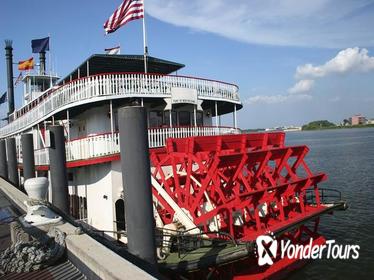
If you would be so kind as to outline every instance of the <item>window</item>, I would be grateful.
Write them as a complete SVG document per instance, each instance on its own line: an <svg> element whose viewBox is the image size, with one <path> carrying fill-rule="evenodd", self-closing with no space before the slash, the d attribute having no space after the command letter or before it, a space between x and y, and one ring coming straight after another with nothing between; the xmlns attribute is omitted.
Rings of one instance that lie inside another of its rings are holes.
<svg viewBox="0 0 374 280"><path fill-rule="evenodd" d="M169 126L173 126L177 125L177 115L175 111L172 111L172 124L170 124L170 111L164 111L164 114L163 125Z"/></svg>
<svg viewBox="0 0 374 280"><path fill-rule="evenodd" d="M157 127L161 127L163 123L163 115L162 111L150 111L149 116L149 127L152 128Z"/></svg>
<svg viewBox="0 0 374 280"><path fill-rule="evenodd" d="M187 126L191 125L191 113L187 111L181 111L179 112L178 113L179 121L179 125L182 126Z"/></svg>
<svg viewBox="0 0 374 280"><path fill-rule="evenodd" d="M118 111L114 111L113 114L114 129L115 131L119 131L119 126L118 115Z"/></svg>
<svg viewBox="0 0 374 280"><path fill-rule="evenodd" d="M72 172L69 172L67 173L68 181L74 181L74 177Z"/></svg>
<svg viewBox="0 0 374 280"><path fill-rule="evenodd" d="M202 126L204 125L203 120L203 113L202 111L198 111L197 113L196 111L196 122L197 126Z"/></svg>

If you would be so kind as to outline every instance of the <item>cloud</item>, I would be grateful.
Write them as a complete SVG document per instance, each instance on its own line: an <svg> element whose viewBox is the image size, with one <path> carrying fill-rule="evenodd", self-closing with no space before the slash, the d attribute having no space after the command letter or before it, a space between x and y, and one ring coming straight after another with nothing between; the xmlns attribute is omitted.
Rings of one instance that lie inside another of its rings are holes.
<svg viewBox="0 0 374 280"><path fill-rule="evenodd" d="M312 96L307 94L299 94L295 95L293 94L289 94L281 95L283 94L280 94L276 95L259 95L251 97L250 97L243 102L250 105L257 104L277 104L281 103L290 102L307 101L312 99Z"/></svg>
<svg viewBox="0 0 374 280"><path fill-rule="evenodd" d="M288 93L290 94L294 94L305 93L310 91L314 85L314 80L300 80L292 87L288 89Z"/></svg>
<svg viewBox="0 0 374 280"><path fill-rule="evenodd" d="M339 52L334 58L326 62L325 64L317 66L313 66L312 64L307 64L297 67L295 76L298 78L317 78L326 76L331 74L338 73L340 74L354 72L366 72L374 70L374 57L370 57L368 54L368 50L364 48L361 49L357 47L353 48L348 48Z"/></svg>
<svg viewBox="0 0 374 280"><path fill-rule="evenodd" d="M268 95L258 95L248 98L245 102L249 104L256 104L260 103L265 104L272 104L289 102L304 101L312 99L312 95L309 93L315 84L315 80L319 78L326 77L332 74L338 74L358 72L365 72L374 71L374 57L369 56L367 49L355 47L356 48L348 48L341 51L332 59L321 65L315 66L312 64L307 64L297 67L295 76L298 80L295 85L288 89L288 94ZM336 96L336 97L328 99L329 102L336 102L340 101L340 97Z"/></svg>
<svg viewBox="0 0 374 280"><path fill-rule="evenodd" d="M238 0L234 1L230 0L154 0L148 2L146 9L148 14L162 21L200 31L209 32L240 41L250 43L289 46L325 47L342 48L353 45L374 46L371 26L374 26L373 6L373 0L315 0L311 1L289 0Z"/></svg>
<svg viewBox="0 0 374 280"><path fill-rule="evenodd" d="M314 85L314 80L301 80L295 84L292 88L288 89L288 94L266 95L258 95L250 97L243 102L251 105L256 104L276 104L290 102L294 102L307 101L312 99L312 96L308 93Z"/></svg>

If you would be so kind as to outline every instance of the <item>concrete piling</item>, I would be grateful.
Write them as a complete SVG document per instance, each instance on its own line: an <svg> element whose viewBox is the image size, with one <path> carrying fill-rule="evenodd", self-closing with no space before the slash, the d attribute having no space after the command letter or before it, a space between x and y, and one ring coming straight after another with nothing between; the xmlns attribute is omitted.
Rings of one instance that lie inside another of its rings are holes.
<svg viewBox="0 0 374 280"><path fill-rule="evenodd" d="M8 175L7 160L6 147L6 143L4 139L0 140L0 176L5 179L8 180Z"/></svg>
<svg viewBox="0 0 374 280"><path fill-rule="evenodd" d="M23 173L24 179L25 181L30 178L34 178L35 176L35 163L34 154L33 135L31 134L22 134L21 137L22 154L23 166Z"/></svg>
<svg viewBox="0 0 374 280"><path fill-rule="evenodd" d="M119 119L120 141L121 164L123 185L125 196L125 210L126 226L128 238L128 251L151 264L156 265L155 230L152 202L151 182L148 139L147 134L146 113L144 108L136 106L134 107L124 107L119 109L118 113Z"/></svg>
<svg viewBox="0 0 374 280"><path fill-rule="evenodd" d="M19 188L19 184L18 167L17 158L16 143L15 138L8 138L6 141L7 164L8 174L8 179L12 184L18 188Z"/></svg>
<svg viewBox="0 0 374 280"><path fill-rule="evenodd" d="M65 144L64 131L62 126L52 126L49 128L50 134L50 142L49 155L51 179L52 191L52 203L62 211L67 214L69 214L68 186L66 165L66 161Z"/></svg>

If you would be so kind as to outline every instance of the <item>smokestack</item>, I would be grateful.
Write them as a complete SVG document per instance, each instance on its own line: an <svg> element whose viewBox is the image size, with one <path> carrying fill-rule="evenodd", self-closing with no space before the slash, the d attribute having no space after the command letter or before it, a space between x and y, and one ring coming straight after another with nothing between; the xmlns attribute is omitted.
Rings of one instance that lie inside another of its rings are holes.
<svg viewBox="0 0 374 280"><path fill-rule="evenodd" d="M12 45L12 41L10 40L5 40L6 61L7 69L7 87L8 107L8 116L14 112L14 94L13 75L13 56L12 52L13 50Z"/></svg>
<svg viewBox="0 0 374 280"><path fill-rule="evenodd" d="M39 53L40 70L40 75L45 75L46 63L46 58L45 53L46 55L45 51Z"/></svg>

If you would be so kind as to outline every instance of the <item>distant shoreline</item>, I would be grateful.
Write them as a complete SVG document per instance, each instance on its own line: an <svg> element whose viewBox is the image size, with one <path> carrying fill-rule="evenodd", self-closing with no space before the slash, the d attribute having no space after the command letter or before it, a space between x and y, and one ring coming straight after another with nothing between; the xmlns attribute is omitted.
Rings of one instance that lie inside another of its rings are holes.
<svg viewBox="0 0 374 280"><path fill-rule="evenodd" d="M324 127L316 128L304 129L297 131L287 131L279 130L269 131L265 131L265 129L243 129L242 132L244 133L263 132L287 132L301 132L312 131L327 130L346 129L365 128L374 128L374 124L369 124L367 125L363 125L345 126L338 126Z"/></svg>
<svg viewBox="0 0 374 280"><path fill-rule="evenodd" d="M374 124L366 124L368 125L363 125L345 126L335 126L327 127L313 128L303 129L300 131L308 131L325 130L343 129L366 128L373 128L374 126Z"/></svg>

